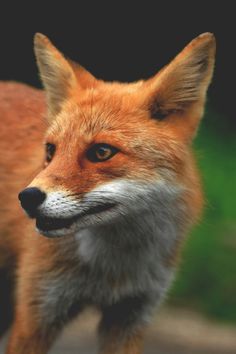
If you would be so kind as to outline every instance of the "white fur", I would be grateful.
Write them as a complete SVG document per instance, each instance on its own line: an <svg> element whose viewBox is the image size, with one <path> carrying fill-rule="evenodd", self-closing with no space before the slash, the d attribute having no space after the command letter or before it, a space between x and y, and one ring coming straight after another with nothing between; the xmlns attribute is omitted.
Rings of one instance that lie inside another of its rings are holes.
<svg viewBox="0 0 236 354"><path fill-rule="evenodd" d="M39 210L43 215L47 217L60 218L67 218L72 217L78 213L79 206L78 205L78 201L74 199L67 195L67 193L63 191L57 191L59 192L54 192L48 193L46 198L44 202L40 205Z"/></svg>

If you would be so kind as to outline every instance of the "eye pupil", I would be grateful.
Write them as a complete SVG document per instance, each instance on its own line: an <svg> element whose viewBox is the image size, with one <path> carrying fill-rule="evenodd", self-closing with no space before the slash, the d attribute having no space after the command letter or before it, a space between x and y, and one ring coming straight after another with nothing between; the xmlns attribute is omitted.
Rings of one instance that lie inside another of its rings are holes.
<svg viewBox="0 0 236 354"><path fill-rule="evenodd" d="M100 147L99 149L98 147L97 153L98 157L105 157L105 156L110 154L110 150L108 148Z"/></svg>

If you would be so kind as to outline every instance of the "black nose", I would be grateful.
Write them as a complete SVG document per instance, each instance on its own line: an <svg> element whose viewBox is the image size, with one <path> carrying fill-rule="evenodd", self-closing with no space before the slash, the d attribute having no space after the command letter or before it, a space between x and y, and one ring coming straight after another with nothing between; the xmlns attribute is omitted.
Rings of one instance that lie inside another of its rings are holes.
<svg viewBox="0 0 236 354"><path fill-rule="evenodd" d="M37 188L33 187L31 188L27 188L21 192L20 192L18 197L20 201L22 206L29 215L33 217L34 216L36 211L40 204L45 200L46 196L46 194Z"/></svg>

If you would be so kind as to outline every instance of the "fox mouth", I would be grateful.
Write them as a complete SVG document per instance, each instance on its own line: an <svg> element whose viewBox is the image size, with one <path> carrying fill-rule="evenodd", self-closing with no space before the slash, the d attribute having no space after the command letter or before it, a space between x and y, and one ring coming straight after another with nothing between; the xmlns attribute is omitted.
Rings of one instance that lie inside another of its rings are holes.
<svg viewBox="0 0 236 354"><path fill-rule="evenodd" d="M64 228L67 228L71 226L75 220L71 219L63 219L44 217L38 217L36 220L36 226L39 231L49 231L56 230Z"/></svg>
<svg viewBox="0 0 236 354"><path fill-rule="evenodd" d="M107 211L113 208L116 204L114 203L105 203L107 204L102 204L91 207L85 211L77 215L70 218L57 218L41 216L36 217L36 226L39 231L45 232L69 228L73 223L77 221L81 218L85 216L87 216L95 214L99 214L103 212Z"/></svg>

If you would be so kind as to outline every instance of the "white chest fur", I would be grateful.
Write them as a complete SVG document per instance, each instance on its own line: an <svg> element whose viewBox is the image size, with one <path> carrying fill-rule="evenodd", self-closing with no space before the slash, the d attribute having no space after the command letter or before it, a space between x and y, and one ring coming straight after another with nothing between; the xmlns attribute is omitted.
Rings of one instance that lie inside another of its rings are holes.
<svg viewBox="0 0 236 354"><path fill-rule="evenodd" d="M81 263L87 265L90 270L87 281L82 276L79 281L81 286L80 291L84 297L92 298L95 301L111 303L118 300L124 296L135 296L141 293L149 292L155 294L155 296L162 297L170 283L173 273L173 269L167 266L167 259L173 250L177 235L177 230L173 224L167 222L157 227L156 221L152 214L150 215L140 216L138 221L136 218L129 219L128 223L116 225L111 225L107 227L83 230L77 233L75 237L78 242L78 247L77 251Z"/></svg>

